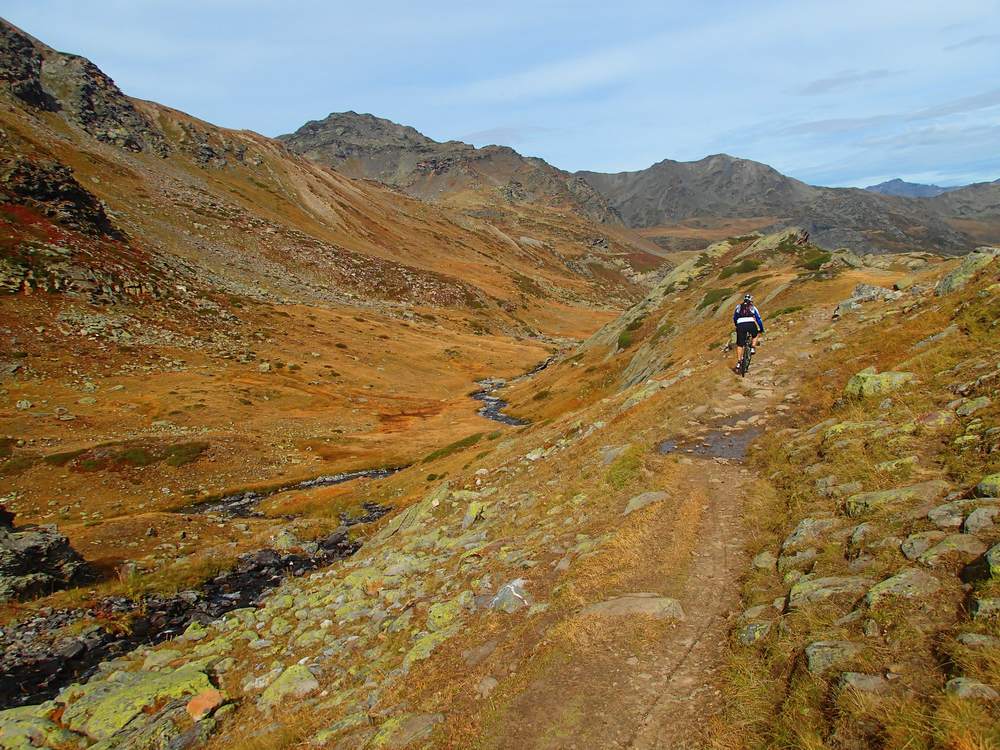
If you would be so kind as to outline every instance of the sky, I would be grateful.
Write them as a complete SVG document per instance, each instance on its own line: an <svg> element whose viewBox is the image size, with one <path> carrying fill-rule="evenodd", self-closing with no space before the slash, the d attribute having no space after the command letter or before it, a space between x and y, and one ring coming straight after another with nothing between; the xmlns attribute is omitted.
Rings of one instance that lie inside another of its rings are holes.
<svg viewBox="0 0 1000 750"><path fill-rule="evenodd" d="M434 139L508 145L567 170L624 171L641 169L665 158L688 161L719 152L757 160L811 184L864 186L892 178L952 185L1000 178L1000 8L999 0L718 0L566 1L442 2L272 0L4 0L0 14L50 46L89 57L130 95L163 103L219 125L277 135L338 111L367 112L412 126Z"/></svg>

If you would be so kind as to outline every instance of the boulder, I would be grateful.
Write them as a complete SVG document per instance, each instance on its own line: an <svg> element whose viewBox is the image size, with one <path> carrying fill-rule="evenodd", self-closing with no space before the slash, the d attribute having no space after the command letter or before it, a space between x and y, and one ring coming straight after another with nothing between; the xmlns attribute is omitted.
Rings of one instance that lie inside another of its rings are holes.
<svg viewBox="0 0 1000 750"><path fill-rule="evenodd" d="M832 518L805 518L799 522L793 531L786 537L781 546L782 552L790 552L812 543L822 538L831 530L839 526L839 520Z"/></svg>
<svg viewBox="0 0 1000 750"><path fill-rule="evenodd" d="M610 617L626 617L636 615L644 615L659 619L684 620L684 612L677 600L652 593L644 592L628 594L601 602L589 605L583 609L582 614Z"/></svg>
<svg viewBox="0 0 1000 750"><path fill-rule="evenodd" d="M974 498L970 499L957 500L937 506L928 511L927 516L930 521L940 528L951 529L962 527L966 516L979 509L985 508L994 509L998 508L997 501L991 498Z"/></svg>
<svg viewBox="0 0 1000 750"><path fill-rule="evenodd" d="M833 598L846 597L853 597L865 592L871 584L871 580L860 577L847 576L845 577L829 577L799 581L792 586L788 598L788 609L796 609Z"/></svg>
<svg viewBox="0 0 1000 750"><path fill-rule="evenodd" d="M509 613L513 613L532 604L532 598L525 588L526 581L519 578L506 583L499 589L490 602L489 608Z"/></svg>
<svg viewBox="0 0 1000 750"><path fill-rule="evenodd" d="M920 598L934 594L940 589L941 585L937 578L927 572L914 568L907 568L873 586L866 595L865 602L872 608L888 600Z"/></svg>
<svg viewBox="0 0 1000 750"><path fill-rule="evenodd" d="M391 749L408 747L412 744L429 737L434 727L445 719L441 713L434 714L406 714L389 719L380 726L378 731L364 747L373 749L380 748Z"/></svg>
<svg viewBox="0 0 1000 750"><path fill-rule="evenodd" d="M93 680L85 685L71 685L56 698L56 703L65 706L60 720L62 725L77 733L84 734L96 740L109 740L136 718L152 712L169 701L189 698L213 689L205 673L197 668L184 667L173 671L149 672L119 672L107 679Z"/></svg>
<svg viewBox="0 0 1000 750"><path fill-rule="evenodd" d="M987 408L991 403L991 399L985 395L977 398L968 399L957 408L955 412L959 417L965 417L970 416L983 409Z"/></svg>
<svg viewBox="0 0 1000 750"><path fill-rule="evenodd" d="M968 565L962 572L962 578L966 580L987 579L1000 579L1000 544L995 544L978 559Z"/></svg>
<svg viewBox="0 0 1000 750"><path fill-rule="evenodd" d="M926 531L912 534L905 539L900 546L902 554L909 560L915 560L930 548L945 537L945 533L941 531Z"/></svg>
<svg viewBox="0 0 1000 750"><path fill-rule="evenodd" d="M973 620L984 620L994 618L1000 615L1000 597L974 597L971 602L970 611Z"/></svg>
<svg viewBox="0 0 1000 750"><path fill-rule="evenodd" d="M1000 497L1000 473L996 473L990 475L984 476L978 484L976 488L976 493L981 497L993 498Z"/></svg>
<svg viewBox="0 0 1000 750"><path fill-rule="evenodd" d="M88 577L89 568L79 554L71 547L67 538L58 532L55 526L34 526L15 529L10 526L0 526L0 602L32 597L80 583Z"/></svg>
<svg viewBox="0 0 1000 750"><path fill-rule="evenodd" d="M893 506L916 501L929 502L944 496L950 488L947 482L939 480L932 480L894 489L861 493L848 497L845 503L845 509L848 515L854 517L868 513L885 506Z"/></svg>
<svg viewBox="0 0 1000 750"><path fill-rule="evenodd" d="M805 649L808 672L816 674L821 673L839 664L854 658L863 651L863 645L854 642L838 640L826 640L810 643Z"/></svg>
<svg viewBox="0 0 1000 750"><path fill-rule="evenodd" d="M945 686L945 691L950 695L965 699L971 699L993 701L1000 700L1000 693L995 689L979 681L970 678L960 677L949 679Z"/></svg>
<svg viewBox="0 0 1000 750"><path fill-rule="evenodd" d="M896 372L890 371L877 373L874 367L869 367L855 374L848 382L844 389L845 395L850 396L864 398L881 395L897 390L915 381L915 374L907 372Z"/></svg>
<svg viewBox="0 0 1000 750"><path fill-rule="evenodd" d="M287 699L301 698L319 689L320 685L313 674L305 665L295 664L284 669L281 673L263 692L258 702L259 707L270 709L282 703Z"/></svg>
<svg viewBox="0 0 1000 750"><path fill-rule="evenodd" d="M968 562L983 554L987 546L977 538L968 534L951 534L932 546L918 557L918 562L930 566L935 566L947 558L956 559L964 563Z"/></svg>
<svg viewBox="0 0 1000 750"><path fill-rule="evenodd" d="M748 646L756 644L767 636L771 629L772 625L770 622L754 622L747 624L740 629L737 636L738 642L742 645Z"/></svg>
<svg viewBox="0 0 1000 750"><path fill-rule="evenodd" d="M852 689L860 692L867 693L880 694L888 691L890 687L889 681L884 676L853 672L845 672L841 676L838 686L839 690Z"/></svg>
<svg viewBox="0 0 1000 750"><path fill-rule="evenodd" d="M965 256L960 264L940 280L935 288L935 295L944 295L964 288L974 277L979 271L992 263L1000 253L1000 248L981 247Z"/></svg>
<svg viewBox="0 0 1000 750"><path fill-rule="evenodd" d="M626 516L640 509L652 504L666 500L669 496L666 492L658 491L650 491L639 494L633 497L629 500L623 513Z"/></svg>

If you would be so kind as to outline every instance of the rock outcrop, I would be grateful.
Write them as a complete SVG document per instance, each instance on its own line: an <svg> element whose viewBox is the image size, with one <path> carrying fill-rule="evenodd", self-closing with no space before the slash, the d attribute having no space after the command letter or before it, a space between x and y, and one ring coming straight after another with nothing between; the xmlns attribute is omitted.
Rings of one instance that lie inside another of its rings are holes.
<svg viewBox="0 0 1000 750"><path fill-rule="evenodd" d="M17 530L10 524L0 525L0 602L28 598L70 586L83 580L89 572L86 563L70 545L66 537L58 532L54 526L22 527Z"/></svg>

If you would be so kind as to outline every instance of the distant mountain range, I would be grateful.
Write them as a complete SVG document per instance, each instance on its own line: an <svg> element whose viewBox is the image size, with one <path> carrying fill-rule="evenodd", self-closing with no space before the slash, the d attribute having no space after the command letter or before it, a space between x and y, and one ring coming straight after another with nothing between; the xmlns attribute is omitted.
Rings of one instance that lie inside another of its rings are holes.
<svg viewBox="0 0 1000 750"><path fill-rule="evenodd" d="M332 113L322 120L310 121L291 134L278 136L292 151L352 177L371 179L400 189L412 196L427 200L487 192L511 203L532 202L571 208L589 219L604 224L621 224L621 220L603 197L581 178L554 167L541 159L525 157L506 146L475 147L458 141L436 142L410 127L368 114Z"/></svg>
<svg viewBox="0 0 1000 750"><path fill-rule="evenodd" d="M865 190L886 195L914 198L926 198L935 197L944 193L960 189L965 186L942 187L937 185L907 182L899 178L895 178L875 185L867 186Z"/></svg>
<svg viewBox="0 0 1000 750"><path fill-rule="evenodd" d="M859 251L888 252L921 249L960 254L981 243L1000 239L1000 218L994 216L1000 197L1000 185L993 183L963 197L973 187L944 191L931 198L914 198L917 193L943 189L895 180L868 189L815 187L789 177L764 164L719 153L691 163L665 160L643 170L613 174L583 171L572 174L503 146L476 147L456 141L439 143L412 128L370 115L346 112L310 122L280 140L293 151L350 176L377 180L421 199L452 202L534 202L571 209L604 225L626 225L668 249L695 248L709 240L752 229L765 231L795 224L809 230L815 242L830 248L845 246ZM944 202L943 195L957 196Z"/></svg>

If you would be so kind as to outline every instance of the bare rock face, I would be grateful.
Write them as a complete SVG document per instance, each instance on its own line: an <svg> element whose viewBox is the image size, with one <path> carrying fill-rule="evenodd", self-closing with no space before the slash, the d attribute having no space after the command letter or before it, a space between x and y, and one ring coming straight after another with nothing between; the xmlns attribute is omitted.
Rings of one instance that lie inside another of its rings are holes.
<svg viewBox="0 0 1000 750"><path fill-rule="evenodd" d="M0 80L14 96L33 108L60 113L70 122L82 129L98 140L136 152L148 151L165 157L170 151L164 135L117 86L114 81L85 58L58 52L36 40L5 21L0 20Z"/></svg>
<svg viewBox="0 0 1000 750"><path fill-rule="evenodd" d="M86 577L88 570L86 563L70 545L66 537L58 532L55 526L23 527L17 530L11 525L12 517L8 512L0 529L0 602L28 598L77 583Z"/></svg>
<svg viewBox="0 0 1000 750"><path fill-rule="evenodd" d="M70 168L57 162L38 163L23 159L0 159L0 195L9 202L30 207L67 227L92 236L102 236L115 240L122 240L126 237L111 221L100 201L76 180Z"/></svg>

